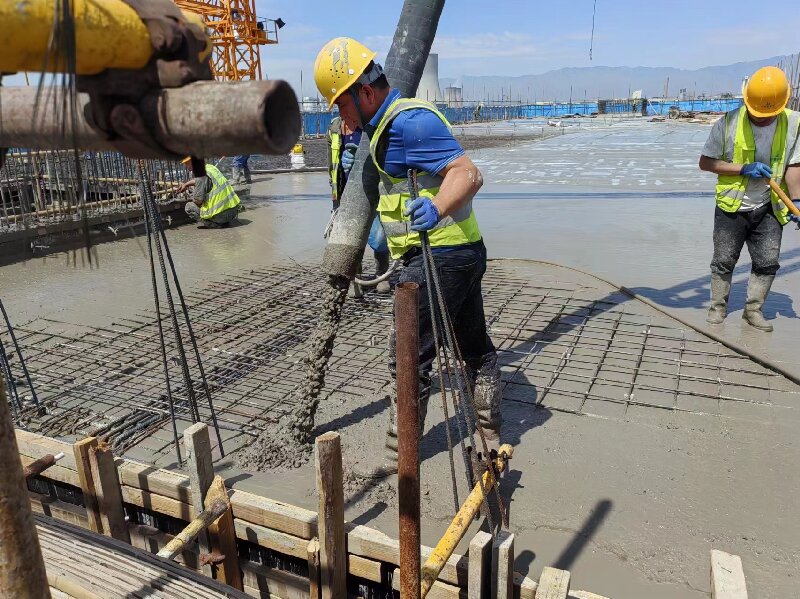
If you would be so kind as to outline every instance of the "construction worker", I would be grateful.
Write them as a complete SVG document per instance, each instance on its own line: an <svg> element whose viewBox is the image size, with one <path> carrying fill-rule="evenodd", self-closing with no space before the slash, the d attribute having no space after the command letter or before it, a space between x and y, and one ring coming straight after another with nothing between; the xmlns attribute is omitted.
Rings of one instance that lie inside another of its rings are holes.
<svg viewBox="0 0 800 599"><path fill-rule="evenodd" d="M213 229L227 227L238 220L238 215L241 210L241 204L240 199L229 182L217 168L210 164L206 164L206 176L191 179L183 184L175 192L181 193L193 187L194 191L193 199L186 203L185 210L190 219L196 222L200 221L200 228ZM183 159L183 163L187 168L191 168L191 157Z"/></svg>
<svg viewBox="0 0 800 599"><path fill-rule="evenodd" d="M234 185L240 185L244 184L251 185L252 183L251 175L248 163L250 155L238 155L233 158L232 173L232 177Z"/></svg>
<svg viewBox="0 0 800 599"><path fill-rule="evenodd" d="M371 157L380 173L378 214L384 228L392 257L404 263L399 282L416 282L419 286L419 356L421 429L424 425L431 383L431 372L435 349L419 233L427 230L447 310L452 320L457 341L473 382L477 416L492 449L499 446L500 424L500 376L495 348L487 333L480 282L486 269L486 251L472 206L472 199L483 184L481 173L455 139L445 118L432 104L419 100L402 98L399 90L391 88L380 65L374 62L375 53L351 38L337 38L325 45L318 55L315 64L315 78L318 89L332 107L337 104L342 119L351 128L363 128L369 136ZM378 478L395 473L397 468L396 386L392 383L390 394L390 418L387 440L388 455L384 465L364 475ZM419 197L411 202L407 181L408 169L418 170ZM395 350L393 334L390 343L390 372L395 379Z"/></svg>
<svg viewBox="0 0 800 599"><path fill-rule="evenodd" d="M765 318L762 310L778 268L783 226L790 220L788 209L770 188L768 181L771 177L793 198L800 198L800 145L797 140L800 129L800 113L786 109L790 94L790 88L784 72L775 67L764 67L754 74L744 89L744 107L728 112L716 122L702 151L699 163L700 169L718 174L714 223L714 252L711 264L711 303L706 320L711 324L721 324L726 318L733 272L743 247L747 243L752 264L743 319L760 331L770 332L774 328Z"/></svg>
<svg viewBox="0 0 800 599"><path fill-rule="evenodd" d="M329 182L331 186L334 213L338 210L340 199L343 193L349 174L354 162L356 152L362 136L362 130L358 128L352 129L339 117L334 117L327 132ZM375 276L379 277L388 271L390 263L390 255L385 235L377 214L368 237L368 245L372 248L376 265ZM380 293L388 293L392 290L387 279L377 284L376 291Z"/></svg>

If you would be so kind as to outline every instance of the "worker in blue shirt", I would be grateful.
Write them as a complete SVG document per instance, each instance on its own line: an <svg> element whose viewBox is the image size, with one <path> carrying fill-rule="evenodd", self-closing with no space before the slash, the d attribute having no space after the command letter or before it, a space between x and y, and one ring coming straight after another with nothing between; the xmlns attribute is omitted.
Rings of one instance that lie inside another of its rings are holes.
<svg viewBox="0 0 800 599"><path fill-rule="evenodd" d="M327 132L329 184L331 188L334 215L338 208L351 169L354 163L355 155L362 136L362 130L358 128L352 129L339 117L334 117ZM390 265L390 256L385 235L377 214L371 228L368 240L368 244L373 250L375 262L375 276L379 277L386 273ZM392 290L387 279L377 284L376 289L377 293L388 293ZM356 296L355 282L351 289Z"/></svg>
<svg viewBox="0 0 800 599"><path fill-rule="evenodd" d="M501 419L500 411L501 389L496 350L487 333L480 282L486 270L486 251L472 206L472 200L482 185L482 175L454 137L445 118L432 104L419 100L402 98L398 90L391 88L380 65L374 62L375 52L350 38L336 38L322 48L315 63L315 79L319 90L332 106L338 106L341 118L353 128L362 127L369 137L371 156L380 173L378 211L392 257L404 263L399 282L416 282L419 286L419 336L420 414L423 426L430 392L432 364L436 354L419 235L419 231L427 231L444 296L444 302L452 320L461 354L472 375L476 415L492 450L499 447ZM392 384L390 395L390 419L387 441L388 457L381 466L364 474L378 478L397 472L396 385ZM419 197L411 202L407 184L408 169L418 170ZM390 373L395 377L394 334L390 346Z"/></svg>
<svg viewBox="0 0 800 599"><path fill-rule="evenodd" d="M232 177L233 183L239 185L244 184L251 185L252 183L251 175L248 163L250 155L238 155L233 158Z"/></svg>

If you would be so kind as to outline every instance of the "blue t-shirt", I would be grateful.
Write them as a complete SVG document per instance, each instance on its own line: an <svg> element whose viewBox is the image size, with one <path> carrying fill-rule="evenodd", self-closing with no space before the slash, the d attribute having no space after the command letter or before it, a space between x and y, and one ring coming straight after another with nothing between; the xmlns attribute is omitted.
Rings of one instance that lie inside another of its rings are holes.
<svg viewBox="0 0 800 599"><path fill-rule="evenodd" d="M234 157L233 161L233 165L238 168L242 169L247 166L250 155L239 155Z"/></svg>
<svg viewBox="0 0 800 599"><path fill-rule="evenodd" d="M415 169L436 175L448 164L465 153L446 125L436 114L429 110L420 108L403 111L394 119L385 135L387 143L383 168L391 177L406 178L408 169ZM399 90L393 89L370 122L370 126L376 127L390 105L401 96Z"/></svg>

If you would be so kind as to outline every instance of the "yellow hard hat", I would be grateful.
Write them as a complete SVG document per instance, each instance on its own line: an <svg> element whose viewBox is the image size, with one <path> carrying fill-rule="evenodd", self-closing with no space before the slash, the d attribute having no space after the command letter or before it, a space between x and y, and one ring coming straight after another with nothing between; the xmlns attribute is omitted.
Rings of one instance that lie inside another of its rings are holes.
<svg viewBox="0 0 800 599"><path fill-rule="evenodd" d="M786 75L781 69L771 66L767 66L756 71L746 85L744 92L744 101L749 113L758 118L767 118L779 114L787 105L791 92Z"/></svg>
<svg viewBox="0 0 800 599"><path fill-rule="evenodd" d="M319 53L315 62L314 75L317 88L329 103L329 109L333 107L336 99L359 79L376 55L376 53L352 38L340 37L332 40L325 45Z"/></svg>

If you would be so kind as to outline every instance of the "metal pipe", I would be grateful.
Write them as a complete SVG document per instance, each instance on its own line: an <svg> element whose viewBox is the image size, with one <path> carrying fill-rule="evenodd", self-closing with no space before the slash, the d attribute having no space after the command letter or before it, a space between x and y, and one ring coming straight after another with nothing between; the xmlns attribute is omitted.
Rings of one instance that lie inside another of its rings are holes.
<svg viewBox="0 0 800 599"><path fill-rule="evenodd" d="M369 155L369 138L364 134L358 149L325 250L322 267L327 274L338 277L354 278L365 247L378 202L378 172ZM436 31L445 0L405 0L385 65L385 71L389 83L408 98L415 95Z"/></svg>
<svg viewBox="0 0 800 599"><path fill-rule="evenodd" d="M44 471L52 466L58 461L64 458L65 454L61 452L55 455L48 454L28 464L23 470L23 474L26 479L32 476L41 474Z"/></svg>
<svg viewBox="0 0 800 599"><path fill-rule="evenodd" d="M5 383L0 374L0 597L13 597L17 599L30 599L47 598L51 597L42 555L23 472L13 424L5 391Z"/></svg>
<svg viewBox="0 0 800 599"><path fill-rule="evenodd" d="M397 285L395 293L396 364L398 448L399 541L400 545L400 593L403 598L420 599L421 568L420 541L421 528L420 519L420 478L419 455L420 424L419 419L419 375L418 371L419 351L418 283L406 282Z"/></svg>
<svg viewBox="0 0 800 599"><path fill-rule="evenodd" d="M178 88L152 92L143 98L137 108L149 131L164 151L160 153L155 149L149 154L137 158L158 158L170 154L182 157L188 155L201 157L246 154L287 154L300 136L301 126L299 108L294 92L287 82L275 80L231 82L201 81ZM73 149L73 133L71 119L65 119L59 105L52 101L37 102L37 89L30 87L0 87L0 147L17 147L56 150ZM118 146L113 136L92 126L85 115L90 113L90 103L88 94L80 93L74 144L83 150L116 151ZM59 98L58 89L44 92L43 97Z"/></svg>
<svg viewBox="0 0 800 599"><path fill-rule="evenodd" d="M421 597L424 598L430 590L444 566L465 534L475 516L479 511L485 498L482 490L484 488L487 496L497 482L493 471L488 470L483 474L482 481L476 484L444 534L422 567L422 586ZM499 455L494 462L497 472L501 473L505 468L507 460L512 457L513 449L512 445L504 444L499 448Z"/></svg>

